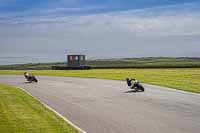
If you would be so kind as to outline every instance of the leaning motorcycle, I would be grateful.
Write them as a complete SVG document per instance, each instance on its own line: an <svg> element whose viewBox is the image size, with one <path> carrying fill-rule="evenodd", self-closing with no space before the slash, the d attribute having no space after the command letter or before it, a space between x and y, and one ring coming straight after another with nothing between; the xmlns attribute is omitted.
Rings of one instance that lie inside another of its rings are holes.
<svg viewBox="0 0 200 133"><path fill-rule="evenodd" d="M36 82L37 84L38 81L36 77L32 75L28 76L25 76L25 78L26 78L28 82Z"/></svg>
<svg viewBox="0 0 200 133"><path fill-rule="evenodd" d="M126 81L127 81L127 85L131 88L129 89L133 89L137 91L140 90L141 91L145 91L145 89L141 83L139 83L139 81L136 82L132 84L131 81L136 79L131 79L127 78Z"/></svg>

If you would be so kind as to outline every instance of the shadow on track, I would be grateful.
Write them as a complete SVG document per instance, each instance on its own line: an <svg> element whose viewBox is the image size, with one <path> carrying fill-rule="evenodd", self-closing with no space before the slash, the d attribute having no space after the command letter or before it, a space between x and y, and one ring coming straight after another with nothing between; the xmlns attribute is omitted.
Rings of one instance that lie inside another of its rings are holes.
<svg viewBox="0 0 200 133"><path fill-rule="evenodd" d="M30 82L26 81L28 82L22 82L22 84L32 84L36 82Z"/></svg>
<svg viewBox="0 0 200 133"><path fill-rule="evenodd" d="M142 92L144 91L136 90L130 90L128 91L123 92L126 93L133 93Z"/></svg>

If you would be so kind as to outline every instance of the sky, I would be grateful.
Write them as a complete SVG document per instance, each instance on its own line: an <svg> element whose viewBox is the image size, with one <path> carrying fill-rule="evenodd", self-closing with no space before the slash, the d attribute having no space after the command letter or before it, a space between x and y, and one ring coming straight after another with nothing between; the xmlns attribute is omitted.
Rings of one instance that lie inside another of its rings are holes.
<svg viewBox="0 0 200 133"><path fill-rule="evenodd" d="M66 54L86 54L88 59L109 58L140 57L155 57L159 56L188 57L200 57L200 0L0 0L0 64L11 64L30 63L45 62L66 61Z"/></svg>

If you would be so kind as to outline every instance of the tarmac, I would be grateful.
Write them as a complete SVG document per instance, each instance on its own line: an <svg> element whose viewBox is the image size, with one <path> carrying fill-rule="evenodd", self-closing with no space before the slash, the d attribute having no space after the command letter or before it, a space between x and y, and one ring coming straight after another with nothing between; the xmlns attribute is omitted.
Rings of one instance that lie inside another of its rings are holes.
<svg viewBox="0 0 200 133"><path fill-rule="evenodd" d="M16 86L22 88L30 94L53 109L57 112L80 128L88 133L170 133L200 133L200 95L193 93L181 91L153 85L144 84L145 92L135 92L129 89L125 81L120 81L97 79L65 77L58 77L38 76L39 83L27 83L25 79L22 75L0 75L0 82Z"/></svg>

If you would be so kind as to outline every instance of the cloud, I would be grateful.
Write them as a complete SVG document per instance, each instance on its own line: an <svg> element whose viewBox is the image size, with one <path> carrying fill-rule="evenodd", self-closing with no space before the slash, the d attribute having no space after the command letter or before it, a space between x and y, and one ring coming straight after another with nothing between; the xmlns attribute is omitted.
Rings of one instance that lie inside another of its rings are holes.
<svg viewBox="0 0 200 133"><path fill-rule="evenodd" d="M125 31L130 32L134 35L191 35L200 34L200 12L198 7L200 6L200 2L195 2L197 3L183 4L170 6L166 6L153 8L149 8L137 10L120 11L108 13L104 13L88 15L78 15L66 14L66 12L79 12L91 10L96 9L103 9L103 7L98 7L76 8L60 8L38 11L42 14L49 13L51 15L32 16L20 17L16 17L6 18L2 16L0 18L0 23L8 24L8 23L12 24L29 26L33 29L35 27L38 29L40 26L43 30L45 26L46 27L66 28L72 30L78 30L81 32L87 31L90 32L95 32L104 30L117 31L122 30L120 31Z"/></svg>
<svg viewBox="0 0 200 133"><path fill-rule="evenodd" d="M19 16L15 14L7 17L6 14L0 14L0 56L29 56L37 59L42 62L46 60L54 61L63 60L65 59L65 49L75 49L80 53L86 54L90 57L102 58L105 57L127 57L150 56L200 56L198 51L200 47L199 43L200 39L200 12L199 10L200 2L195 3L174 5L172 6L166 6L133 10L109 12L89 14L68 14L63 12L75 12L91 10L104 7L73 8L60 8L45 10L41 10L41 15L31 15L27 13L26 15Z"/></svg>

